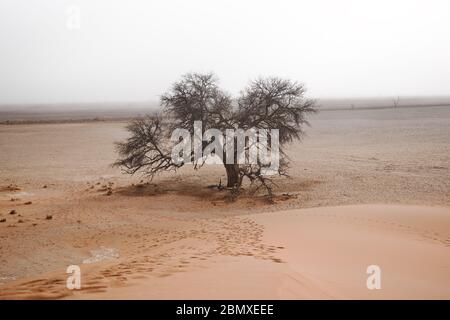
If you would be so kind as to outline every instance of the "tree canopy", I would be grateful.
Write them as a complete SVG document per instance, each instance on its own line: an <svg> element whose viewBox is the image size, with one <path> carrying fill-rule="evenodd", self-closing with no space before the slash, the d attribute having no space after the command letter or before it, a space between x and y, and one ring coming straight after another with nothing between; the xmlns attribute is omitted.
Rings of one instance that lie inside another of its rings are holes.
<svg viewBox="0 0 450 320"><path fill-rule="evenodd" d="M276 169L278 175L287 175L288 159L284 147L289 143L302 138L307 120L307 115L315 111L315 101L304 98L305 88L301 83L275 77L261 78L251 81L238 97L234 98L219 87L217 77L212 73L203 74L189 73L173 84L169 91L161 96L162 112L134 120L126 126L130 136L124 141L117 144L119 157L115 164L131 175L139 171L152 178L157 172L175 170L190 162L197 170L205 164L205 157L196 156L195 143L189 142L188 157L181 161L175 161L172 153L174 144L173 135L175 129L187 132L195 138L200 138L199 151L206 151L211 143L221 147L214 150L223 162L227 176L227 187L238 192L245 178L258 187L265 187L269 195L272 195L273 183L272 175L264 174L264 169L267 165L261 157L256 157L256 161L249 163L238 162L243 157L247 157L252 148L256 145L258 150L263 148L273 152L278 152L279 157ZM229 130L242 130L238 132L248 132L253 129L264 131L268 138L258 135L253 146L250 137L244 137L244 144L238 147L237 136L228 137ZM196 132L196 124L201 124L200 132ZM214 137L209 137L208 132L214 130Z"/></svg>

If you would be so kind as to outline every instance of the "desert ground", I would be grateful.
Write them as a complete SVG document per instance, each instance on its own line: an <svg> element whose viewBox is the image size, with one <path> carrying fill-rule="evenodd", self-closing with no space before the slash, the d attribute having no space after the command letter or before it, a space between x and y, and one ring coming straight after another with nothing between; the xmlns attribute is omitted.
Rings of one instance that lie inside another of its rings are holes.
<svg viewBox="0 0 450 320"><path fill-rule="evenodd" d="M222 166L206 166L197 171L188 166L175 173L164 173L150 181L138 175L132 177L111 166L116 158L114 142L126 138L125 121L116 121L0 125L0 268L0 299L209 299L222 298L245 299L416 299L450 299L450 106L354 110L327 110L314 115L303 141L289 146L288 151L291 160L290 179L278 178L275 201L269 202L263 194L253 195L247 185L243 196L232 202L226 191L210 187L226 179ZM66 267L78 264L82 270L80 291L66 289ZM381 290L369 290L366 285L368 265L378 265L381 269Z"/></svg>

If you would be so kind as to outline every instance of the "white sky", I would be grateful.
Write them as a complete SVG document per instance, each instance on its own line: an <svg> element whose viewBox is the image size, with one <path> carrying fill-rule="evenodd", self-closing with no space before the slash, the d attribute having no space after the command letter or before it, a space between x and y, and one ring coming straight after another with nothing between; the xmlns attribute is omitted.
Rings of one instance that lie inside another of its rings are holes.
<svg viewBox="0 0 450 320"><path fill-rule="evenodd" d="M176 1L124 0L0 0L0 104L11 103L142 101L155 100L182 74L192 71L214 71L220 77L222 86L235 95L249 80L258 76L271 75L286 77L305 83L310 96L323 97L450 95L450 2L445 0L374 0L246 1L182 0ZM80 29L71 29L66 26L69 16L67 10L70 5L76 5L80 10Z"/></svg>

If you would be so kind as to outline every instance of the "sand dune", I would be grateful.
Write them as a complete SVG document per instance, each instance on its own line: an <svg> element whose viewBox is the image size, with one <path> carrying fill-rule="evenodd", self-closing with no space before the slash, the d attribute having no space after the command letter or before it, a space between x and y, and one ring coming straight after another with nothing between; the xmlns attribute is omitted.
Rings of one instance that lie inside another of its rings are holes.
<svg viewBox="0 0 450 320"><path fill-rule="evenodd" d="M84 277L83 288L79 291L66 289L62 271L48 274L42 278L12 283L2 289L1 298L48 298L93 299L105 298L118 299L336 299L450 299L450 208L439 207L377 205L348 206L290 210L250 215L239 221L223 219L221 227L240 228L233 233L234 238L227 242L226 231L222 243L213 230L206 231L202 238L194 233L162 246L146 255L83 267ZM381 290L369 290L366 285L368 266L376 264L381 268ZM242 224L247 224L249 229L243 230ZM219 221L211 221L210 228ZM157 270L162 263L165 270Z"/></svg>
<svg viewBox="0 0 450 320"><path fill-rule="evenodd" d="M450 298L450 237L450 178L449 161L450 109L441 107L392 110L329 111L315 116L305 142L289 147L292 179L279 179L274 203L267 203L264 197L244 194L235 202L227 201L226 192L206 187L224 177L223 167L209 166L197 171L187 167L175 174L163 174L150 183L141 182L141 177L129 177L110 167L115 158L113 142L125 138L124 122L0 126L0 298L68 298L181 298L338 298ZM66 268L74 263L82 269L82 291L66 290ZM368 265L378 265L381 269L381 290L368 290L366 286Z"/></svg>
<svg viewBox="0 0 450 320"><path fill-rule="evenodd" d="M250 216L253 220L264 228L263 244L278 249L276 255L281 261L272 261L255 257L214 257L206 264L196 266L192 272L181 273L168 278L149 279L126 289L112 289L92 297L128 298L223 299L310 299L450 299L450 209L413 206L361 205L284 211ZM382 288L378 290L368 290L366 284L366 267L374 264L379 265L382 272Z"/></svg>

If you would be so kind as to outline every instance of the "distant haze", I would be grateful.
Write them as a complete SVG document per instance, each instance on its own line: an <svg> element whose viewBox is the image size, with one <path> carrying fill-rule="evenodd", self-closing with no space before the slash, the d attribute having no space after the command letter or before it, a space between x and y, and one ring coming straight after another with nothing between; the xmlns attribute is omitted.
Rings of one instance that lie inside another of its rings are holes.
<svg viewBox="0 0 450 320"><path fill-rule="evenodd" d="M183 73L195 71L201 72L214 71L219 77L223 88L236 95L252 78L268 75L286 77L306 84L309 96L317 98L415 96L450 96L450 3L445 0L396 0L366 1L358 0L324 1L210 1L88 0L0 0L0 104L69 103L95 102L100 103L131 101L155 101Z"/></svg>

